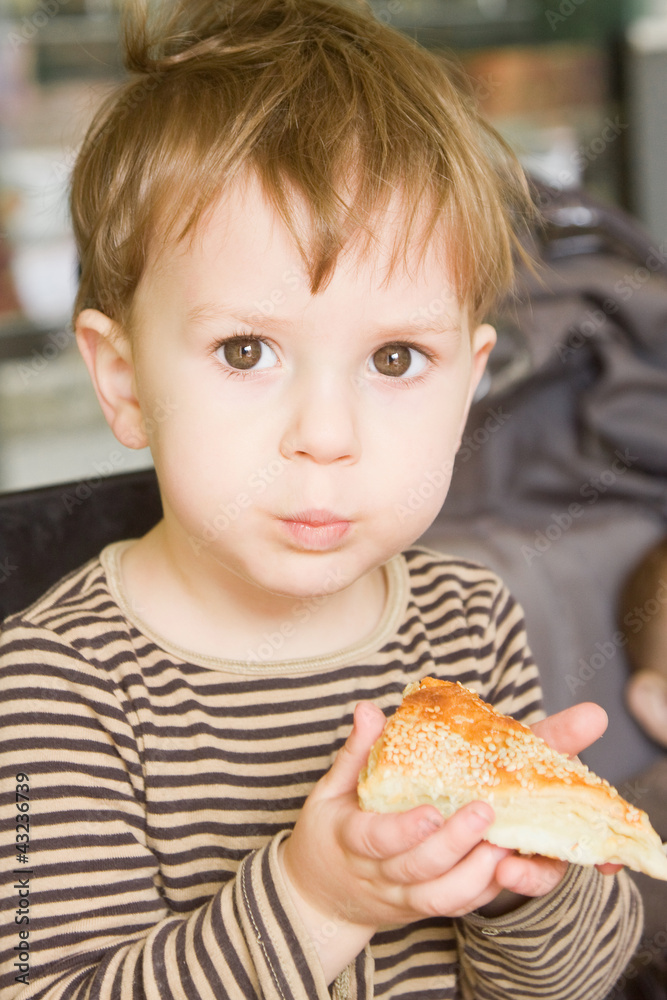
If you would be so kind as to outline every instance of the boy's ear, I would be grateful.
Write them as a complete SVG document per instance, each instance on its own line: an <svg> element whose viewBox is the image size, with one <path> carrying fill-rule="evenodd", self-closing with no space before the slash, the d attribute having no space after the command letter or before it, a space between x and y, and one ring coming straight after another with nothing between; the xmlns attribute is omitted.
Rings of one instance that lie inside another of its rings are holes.
<svg viewBox="0 0 667 1000"><path fill-rule="evenodd" d="M655 671L649 670L643 670L631 676L626 689L626 700L631 713L637 721L651 738L663 746L667 747L667 677Z"/></svg>
<svg viewBox="0 0 667 1000"><path fill-rule="evenodd" d="M496 343L497 337L496 330L490 324L484 323L477 327L473 335L472 341L473 359L473 382L471 395L471 399L484 373L490 353Z"/></svg>
<svg viewBox="0 0 667 1000"><path fill-rule="evenodd" d="M89 308L82 311L76 319L75 329L78 346L89 372L105 417L118 441L129 448L138 449L146 447L148 443L140 407L135 390L134 369L131 346L127 335L114 321L98 310Z"/></svg>
<svg viewBox="0 0 667 1000"><path fill-rule="evenodd" d="M471 344L472 348L472 366L470 382L466 403L462 415L458 433L457 450L461 444L464 430L475 391L484 373L489 355L496 342L496 330L489 324L482 324L476 328L472 336Z"/></svg>
<svg viewBox="0 0 667 1000"><path fill-rule="evenodd" d="M473 333L471 342L472 350L472 367L470 384L467 398L459 430L457 447L460 446L470 407L477 387L484 373L489 355L496 342L496 330L489 324L481 324Z"/></svg>

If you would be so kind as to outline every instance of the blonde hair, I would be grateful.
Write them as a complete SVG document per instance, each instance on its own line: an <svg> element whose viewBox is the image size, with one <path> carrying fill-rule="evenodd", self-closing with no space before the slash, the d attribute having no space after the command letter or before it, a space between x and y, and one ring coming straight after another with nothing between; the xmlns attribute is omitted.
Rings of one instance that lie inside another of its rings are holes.
<svg viewBox="0 0 667 1000"><path fill-rule="evenodd" d="M330 278L341 250L365 233L365 250L374 243L374 228L395 193L401 202L389 272L417 246L423 255L436 233L445 234L448 275L461 302L479 318L512 283L515 254L522 244L517 233L531 210L525 177L509 148L480 114L459 70L375 18L362 0L174 0L154 5L148 0L132 0L126 4L123 29L126 67L133 76L108 99L93 121L78 156L72 179L71 208L82 274L74 314L91 305L128 328L134 295L154 241L185 238L229 184L253 171L295 241L315 294ZM305 232L294 209L297 195L308 208L309 229Z"/></svg>

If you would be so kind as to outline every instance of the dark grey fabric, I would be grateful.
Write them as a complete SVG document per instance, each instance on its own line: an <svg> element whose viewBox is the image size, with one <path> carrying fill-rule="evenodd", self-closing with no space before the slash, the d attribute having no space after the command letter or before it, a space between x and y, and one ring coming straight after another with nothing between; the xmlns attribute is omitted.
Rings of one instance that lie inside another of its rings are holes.
<svg viewBox="0 0 667 1000"><path fill-rule="evenodd" d="M667 530L667 251L653 244L633 221L582 196L538 190L537 198L544 206L546 229L534 245L542 264L537 278L524 274L517 299L499 317L501 368L495 370L488 393L474 405L457 460L449 498L423 541L437 548L475 557L500 573L525 608L529 638L542 673L547 709L554 712L580 700L596 700L609 711L609 733L582 757L601 774L618 784L649 764L661 754L629 717L622 698L627 671L624 643L628 626L617 622L616 607L620 585L643 552Z"/></svg>

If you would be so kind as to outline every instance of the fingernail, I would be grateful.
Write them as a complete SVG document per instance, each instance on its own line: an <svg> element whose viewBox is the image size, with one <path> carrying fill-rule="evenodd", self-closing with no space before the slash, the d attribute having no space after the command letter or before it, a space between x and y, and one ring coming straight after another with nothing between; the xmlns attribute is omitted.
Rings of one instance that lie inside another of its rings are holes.
<svg viewBox="0 0 667 1000"><path fill-rule="evenodd" d="M356 706L354 716L354 722L360 721L364 723L377 718L381 710L371 702L361 701Z"/></svg>

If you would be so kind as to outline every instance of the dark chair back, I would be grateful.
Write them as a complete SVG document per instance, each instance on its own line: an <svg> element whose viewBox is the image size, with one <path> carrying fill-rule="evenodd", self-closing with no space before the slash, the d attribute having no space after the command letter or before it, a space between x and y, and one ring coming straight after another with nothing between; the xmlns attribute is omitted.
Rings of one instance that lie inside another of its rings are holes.
<svg viewBox="0 0 667 1000"><path fill-rule="evenodd" d="M144 535L161 518L162 510L154 469L134 472L0 495L0 619L29 605L64 575L98 554L103 547L113 541Z"/></svg>

